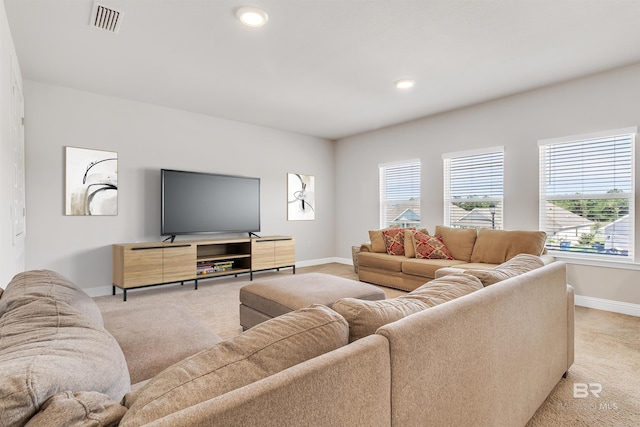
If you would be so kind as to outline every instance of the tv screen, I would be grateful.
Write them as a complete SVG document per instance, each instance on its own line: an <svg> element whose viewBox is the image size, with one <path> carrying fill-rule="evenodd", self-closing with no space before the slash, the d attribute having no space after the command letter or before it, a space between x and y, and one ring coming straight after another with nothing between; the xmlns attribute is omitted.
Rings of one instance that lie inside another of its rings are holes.
<svg viewBox="0 0 640 427"><path fill-rule="evenodd" d="M260 232L260 179L256 178L207 173L161 169L161 234L165 236L169 235L232 232Z"/></svg>

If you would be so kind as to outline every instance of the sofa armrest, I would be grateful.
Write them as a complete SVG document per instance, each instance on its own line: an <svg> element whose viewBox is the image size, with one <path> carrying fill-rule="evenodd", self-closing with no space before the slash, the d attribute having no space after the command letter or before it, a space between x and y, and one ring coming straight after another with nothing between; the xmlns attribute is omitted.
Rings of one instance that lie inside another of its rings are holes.
<svg viewBox="0 0 640 427"><path fill-rule="evenodd" d="M567 371L572 365L574 361L575 347L574 335L575 327L575 293L574 289L571 285L567 285Z"/></svg>
<svg viewBox="0 0 640 427"><path fill-rule="evenodd" d="M436 279L447 275L454 274L464 273L465 269L461 268L451 267L445 267L438 269L435 273L435 277Z"/></svg>
<svg viewBox="0 0 640 427"><path fill-rule="evenodd" d="M373 252L372 248L372 244L370 242L368 243L363 243L360 247L360 251L363 252Z"/></svg>
<svg viewBox="0 0 640 427"><path fill-rule="evenodd" d="M540 258L545 265L547 265L551 263L556 261L555 257L551 255L546 254L542 254L541 256L540 254Z"/></svg>

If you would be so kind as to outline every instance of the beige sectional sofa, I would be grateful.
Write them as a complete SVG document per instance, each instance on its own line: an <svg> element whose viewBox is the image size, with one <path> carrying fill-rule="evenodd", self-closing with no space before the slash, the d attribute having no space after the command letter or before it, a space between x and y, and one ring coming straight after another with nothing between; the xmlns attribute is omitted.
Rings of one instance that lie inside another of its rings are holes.
<svg viewBox="0 0 640 427"><path fill-rule="evenodd" d="M52 271L37 271L18 274L0 297L0 405L3 426L98 425L140 426L328 426L469 426L524 425L573 363L573 289L566 284L566 265L560 261L546 265L536 257L519 256L487 273L472 270L440 277L399 298L381 301L341 299L331 308L315 305L268 320L231 339L214 344L160 371L149 380L131 386L127 361L92 300L81 289Z"/></svg>
<svg viewBox="0 0 640 427"><path fill-rule="evenodd" d="M410 291L437 277L437 271L443 268L454 267L462 269L486 269L495 267L521 253L539 255L546 263L551 262L554 258L543 254L546 235L543 231L518 231L495 230L484 228L478 230L447 227L438 225L432 236L440 238L452 259L445 259L436 252L429 258L420 258L416 251L415 232L429 233L425 230L401 229L403 234L401 241L403 248L399 254L389 254L389 239L385 242L385 231L394 229L369 231L370 242L361 245L357 258L359 280L379 285ZM394 244L398 244L399 239L396 238Z"/></svg>

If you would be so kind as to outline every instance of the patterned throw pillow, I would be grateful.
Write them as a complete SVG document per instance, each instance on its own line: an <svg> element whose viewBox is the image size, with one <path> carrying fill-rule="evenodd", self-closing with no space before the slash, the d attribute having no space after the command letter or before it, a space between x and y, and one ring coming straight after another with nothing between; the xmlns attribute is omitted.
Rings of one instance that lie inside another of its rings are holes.
<svg viewBox="0 0 640 427"><path fill-rule="evenodd" d="M400 228L383 229L382 232L385 243L387 253L391 255L405 255L404 240L404 229Z"/></svg>
<svg viewBox="0 0 640 427"><path fill-rule="evenodd" d="M441 237L437 236L430 236L420 232L416 232L414 235L416 258L427 259L443 259L452 260L453 258L450 252L444 243Z"/></svg>
<svg viewBox="0 0 640 427"><path fill-rule="evenodd" d="M389 228L385 230L382 230L382 237L384 237L384 244L387 249L387 253L390 255L404 255L404 230L401 228Z"/></svg>
<svg viewBox="0 0 640 427"><path fill-rule="evenodd" d="M429 234L427 228L416 229L413 227L405 229L404 236L405 237L404 244L405 256L408 258L415 258L415 246L413 236L417 231L419 231L427 235Z"/></svg>

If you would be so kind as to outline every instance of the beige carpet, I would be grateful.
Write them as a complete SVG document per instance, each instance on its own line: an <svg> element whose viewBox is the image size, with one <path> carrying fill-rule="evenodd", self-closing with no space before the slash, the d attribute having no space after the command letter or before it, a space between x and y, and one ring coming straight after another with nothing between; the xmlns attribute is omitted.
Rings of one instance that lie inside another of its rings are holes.
<svg viewBox="0 0 640 427"><path fill-rule="evenodd" d="M559 383L526 427L601 426L640 426L640 318L576 307L576 358L568 376ZM94 298L102 310L128 307L134 310L142 306L168 302L180 305L225 339L241 333L238 310L238 289L248 283L248 276L244 275L237 278L231 277L199 282L199 289L195 291L192 283L181 285L171 285L128 291L128 302L122 302L122 294ZM339 264L327 264L297 269L297 274L320 272L358 280L352 267ZM254 280L258 280L291 274L291 268L277 272L263 272L254 274ZM382 287L388 298L400 295L402 291ZM509 408L496 408L496 410L509 410Z"/></svg>

